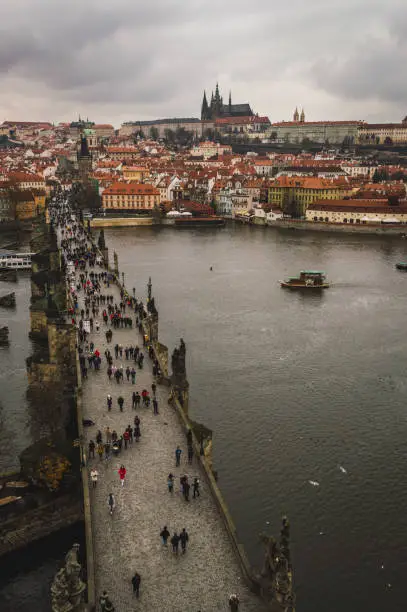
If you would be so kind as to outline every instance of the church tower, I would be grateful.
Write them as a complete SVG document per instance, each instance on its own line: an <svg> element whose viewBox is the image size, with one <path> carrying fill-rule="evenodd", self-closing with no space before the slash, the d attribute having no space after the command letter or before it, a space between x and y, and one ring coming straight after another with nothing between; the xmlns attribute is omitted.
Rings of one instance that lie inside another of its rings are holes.
<svg viewBox="0 0 407 612"><path fill-rule="evenodd" d="M230 116L232 113L232 99L231 92L230 90L229 95L228 110Z"/></svg>
<svg viewBox="0 0 407 612"><path fill-rule="evenodd" d="M299 115L298 108L296 107L293 117L293 121L295 122L299 122Z"/></svg>
<svg viewBox="0 0 407 612"><path fill-rule="evenodd" d="M303 123L305 122L305 114L304 109L302 109L300 117L300 122Z"/></svg>

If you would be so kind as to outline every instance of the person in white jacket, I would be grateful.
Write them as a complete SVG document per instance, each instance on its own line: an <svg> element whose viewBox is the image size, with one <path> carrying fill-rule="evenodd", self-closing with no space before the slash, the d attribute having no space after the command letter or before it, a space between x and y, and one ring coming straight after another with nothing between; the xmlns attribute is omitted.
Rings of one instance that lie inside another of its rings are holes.
<svg viewBox="0 0 407 612"><path fill-rule="evenodd" d="M98 477L98 471L94 468L93 468L90 473L90 475L92 483L93 488L96 488Z"/></svg>

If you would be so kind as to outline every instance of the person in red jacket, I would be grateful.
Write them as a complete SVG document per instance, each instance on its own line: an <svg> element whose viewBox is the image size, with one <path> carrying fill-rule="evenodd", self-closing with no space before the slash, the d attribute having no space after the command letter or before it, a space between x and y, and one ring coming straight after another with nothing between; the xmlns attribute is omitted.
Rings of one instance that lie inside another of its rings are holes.
<svg viewBox="0 0 407 612"><path fill-rule="evenodd" d="M119 474L122 487L124 486L124 484L126 473L126 469L123 464L118 471Z"/></svg>
<svg viewBox="0 0 407 612"><path fill-rule="evenodd" d="M125 449L127 449L130 438L130 435L128 430L125 430L123 434L124 443L125 445Z"/></svg>

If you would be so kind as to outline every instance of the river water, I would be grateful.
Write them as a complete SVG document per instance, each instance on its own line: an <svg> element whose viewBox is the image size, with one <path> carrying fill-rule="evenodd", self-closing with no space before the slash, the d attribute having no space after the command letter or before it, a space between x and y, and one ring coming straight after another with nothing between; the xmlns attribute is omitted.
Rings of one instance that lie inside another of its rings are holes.
<svg viewBox="0 0 407 612"><path fill-rule="evenodd" d="M190 416L214 430L214 462L219 474L219 484L234 517L240 537L253 563L261 564L260 531L278 533L281 515L288 514L292 525L292 547L298 607L301 612L359 610L378 612L405 608L404 577L407 570L407 493L405 481L407 420L406 342L403 330L406 322L407 276L395 269L395 262L407 259L407 243L399 239L283 231L229 224L225 229L188 230L135 228L106 230L107 245L118 252L120 270L125 273L126 286L143 290L150 274L160 314L160 340L172 349L180 336L187 344L187 373L190 384ZM321 295L282 291L277 281L305 269L324 269L334 285Z"/></svg>
<svg viewBox="0 0 407 612"><path fill-rule="evenodd" d="M393 268L397 261L407 260L407 243L397 238L292 232L230 224L222 229L188 230L145 228L120 228L104 232L112 261L115 248L127 287L146 293L146 284L150 275L160 315L160 340L172 349L181 336L186 341L191 417L214 430L214 463L219 475L219 484L232 513L240 537L253 564L261 564L260 532L278 533L282 514L288 514L292 527L292 552L299 612L360 610L397 612L405 609L403 582L407 570L405 448L407 430L404 326L406 318L407 276ZM12 391L11 396L1 384L2 415L1 444L20 431L19 447L29 444L32 427L25 399L24 359L29 351L27 316L23 308L28 302L29 282L21 278L17 288L18 309L12 316L11 336L21 347L0 351L1 372ZM305 268L326 270L333 286L321 295L292 293L281 289L277 281ZM7 588L29 589L25 573L12 579ZM18 464L15 450L0 457L2 469Z"/></svg>

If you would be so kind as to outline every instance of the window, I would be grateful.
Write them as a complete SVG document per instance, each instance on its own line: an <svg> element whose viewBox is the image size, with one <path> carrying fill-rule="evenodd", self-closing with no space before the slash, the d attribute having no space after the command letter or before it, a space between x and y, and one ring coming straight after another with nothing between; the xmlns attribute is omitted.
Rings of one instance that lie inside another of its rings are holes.
<svg viewBox="0 0 407 612"><path fill-rule="evenodd" d="M345 217L343 220L344 223L347 223L348 221L347 217L346 219Z"/></svg>
<svg viewBox="0 0 407 612"><path fill-rule="evenodd" d="M352 218L348 221L352 224L354 223L354 219Z"/></svg>
<svg viewBox="0 0 407 612"><path fill-rule="evenodd" d="M360 220L358 217L356 220L357 225L358 224L360 224Z"/></svg>

